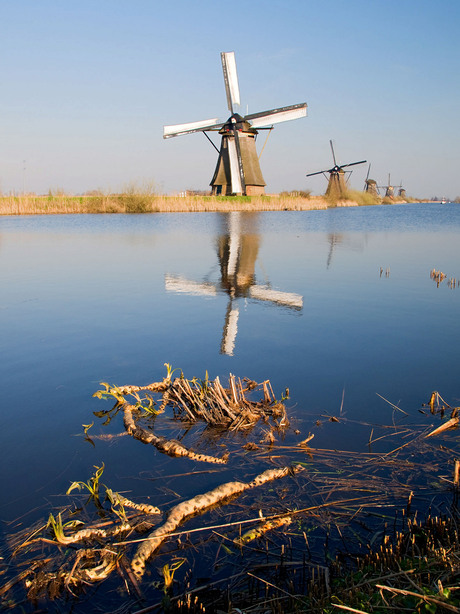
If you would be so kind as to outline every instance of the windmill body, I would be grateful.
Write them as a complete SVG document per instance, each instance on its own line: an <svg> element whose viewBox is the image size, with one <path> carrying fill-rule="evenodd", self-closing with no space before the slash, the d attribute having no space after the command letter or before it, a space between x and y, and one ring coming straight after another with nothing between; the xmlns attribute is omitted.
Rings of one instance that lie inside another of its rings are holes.
<svg viewBox="0 0 460 614"><path fill-rule="evenodd" d="M395 192L395 188L391 183L391 177L389 173L388 178L388 184L385 186L377 186L381 189L385 190L385 197L387 198L394 199Z"/></svg>
<svg viewBox="0 0 460 614"><path fill-rule="evenodd" d="M244 121L242 117L236 114L234 117L236 121L236 128L239 132L238 137L241 157L244 174L245 191L246 195L253 195L264 194L264 188L266 184L262 175L256 148L256 137L258 132L250 126L249 122ZM231 177L239 174L238 160L235 139L230 121L218 132L222 136L218 162L211 182L212 194L230 195L235 192ZM231 168L234 161L235 167Z"/></svg>
<svg viewBox="0 0 460 614"><path fill-rule="evenodd" d="M370 179L369 176L370 174L371 164L369 164L368 170L365 181L364 186L364 192L366 192L372 195L377 197L379 196L377 183L374 179Z"/></svg>
<svg viewBox="0 0 460 614"><path fill-rule="evenodd" d="M337 163L333 146L332 140L330 140L330 147L331 147L334 164L332 168L307 174L306 177L322 174L327 177L326 173L329 173L328 186L325 195L334 199L343 197L346 195L347 189L345 177L345 173L350 171L346 171L343 169L353 166L362 164L366 162L366 160L340 165Z"/></svg>
<svg viewBox="0 0 460 614"><path fill-rule="evenodd" d="M376 181L372 179L367 179L366 182L365 190L364 191L371 194L375 196L378 196L377 182Z"/></svg>
<svg viewBox="0 0 460 614"><path fill-rule="evenodd" d="M406 190L403 186L402 181L401 179L400 185L398 187L398 197L405 199L406 197Z"/></svg>
<svg viewBox="0 0 460 614"><path fill-rule="evenodd" d="M330 175L326 192L326 196L335 198L344 196L347 190L346 182L345 177L345 173L340 167L336 170L329 171Z"/></svg>
<svg viewBox="0 0 460 614"><path fill-rule="evenodd" d="M184 124L165 126L163 137L168 138L198 132L218 131L221 136L221 146L215 171L211 181L212 193L228 195L233 194L255 195L264 193L266 184L262 174L256 149L256 137L259 129L271 128L273 124L300 118L306 116L307 104L303 103L247 115L243 117L236 112L235 107L240 106L240 97L234 52L222 52L221 57L228 105L231 115L226 122L219 122L217 118Z"/></svg>

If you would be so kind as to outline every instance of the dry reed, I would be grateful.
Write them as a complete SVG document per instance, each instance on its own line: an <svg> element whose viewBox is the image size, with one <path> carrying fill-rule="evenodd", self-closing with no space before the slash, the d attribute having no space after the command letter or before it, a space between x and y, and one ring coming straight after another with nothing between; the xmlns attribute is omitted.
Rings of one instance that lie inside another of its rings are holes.
<svg viewBox="0 0 460 614"><path fill-rule="evenodd" d="M111 194L74 196L62 194L43 196L30 194L14 196L0 196L0 215L80 214L103 214L177 212L218 212L241 211L297 211L325 209L332 205L321 196L309 197L286 195L280 195L245 197L217 197L192 195L183 197L128 192L123 194ZM332 206L357 206L357 202L350 200L343 200Z"/></svg>

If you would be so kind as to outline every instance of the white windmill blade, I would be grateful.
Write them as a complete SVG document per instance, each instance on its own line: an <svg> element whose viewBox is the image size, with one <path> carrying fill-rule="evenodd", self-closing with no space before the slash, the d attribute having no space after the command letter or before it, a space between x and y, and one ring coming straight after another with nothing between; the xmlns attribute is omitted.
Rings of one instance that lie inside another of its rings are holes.
<svg viewBox="0 0 460 614"><path fill-rule="evenodd" d="M302 309L303 305L303 296L297 294L274 290L267 286L261 285L254 285L250 287L249 292L250 297L259 300L264 300L296 309Z"/></svg>
<svg viewBox="0 0 460 614"><path fill-rule="evenodd" d="M277 123L293 120L307 116L307 103L301 103L299 104L247 115L243 118L250 122L253 128L267 127Z"/></svg>
<svg viewBox="0 0 460 614"><path fill-rule="evenodd" d="M232 114L234 113L233 105L240 105L240 97L236 64L234 52L221 52L221 58L225 84L228 108Z"/></svg>
<svg viewBox="0 0 460 614"><path fill-rule="evenodd" d="M169 138L195 132L209 130L220 130L224 124L217 119L217 118L216 118L181 124L164 126L163 138Z"/></svg>
<svg viewBox="0 0 460 614"><path fill-rule="evenodd" d="M198 296L216 296L217 292L216 285L211 283L205 283L207 282L200 283L192 280L188 280L182 276L165 275L165 287L166 291L186 294Z"/></svg>
<svg viewBox="0 0 460 614"><path fill-rule="evenodd" d="M231 184L232 188L232 193L237 194L242 194L243 190L241 180L239 163L238 156L235 139L231 137L228 141L228 149L230 165Z"/></svg>

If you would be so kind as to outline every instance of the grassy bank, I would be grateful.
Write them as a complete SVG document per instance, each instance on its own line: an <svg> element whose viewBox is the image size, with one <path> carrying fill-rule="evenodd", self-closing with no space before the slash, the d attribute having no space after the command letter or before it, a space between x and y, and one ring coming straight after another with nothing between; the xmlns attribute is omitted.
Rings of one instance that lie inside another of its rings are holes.
<svg viewBox="0 0 460 614"><path fill-rule="evenodd" d="M189 196L184 197L157 195L149 193L127 191L120 194L109 194L74 196L62 194L53 194L42 196L28 194L19 196L0 196L0 215L70 214L180 212L209 212L250 211L317 210L340 206L354 206L378 204L369 194L354 191L347 200L333 202L320 196L301 195L285 193L271 196L235 197Z"/></svg>

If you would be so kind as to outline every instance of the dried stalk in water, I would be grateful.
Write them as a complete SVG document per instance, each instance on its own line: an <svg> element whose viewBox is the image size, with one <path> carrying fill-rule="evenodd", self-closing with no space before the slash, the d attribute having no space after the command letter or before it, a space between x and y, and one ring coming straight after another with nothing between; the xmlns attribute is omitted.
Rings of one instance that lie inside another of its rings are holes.
<svg viewBox="0 0 460 614"><path fill-rule="evenodd" d="M181 503L172 508L164 524L156 528L138 548L133 558L131 565L137 578L141 579L144 573L146 564L165 539L176 529L181 522L190 517L206 510L212 506L231 496L238 495L247 490L256 487L273 480L284 477L292 470L288 467L267 470L248 483L239 482L237 481L225 483L206 493L198 495L187 501ZM296 466L293 471L301 470L301 466Z"/></svg>
<svg viewBox="0 0 460 614"><path fill-rule="evenodd" d="M143 503L138 504L115 492L107 490L107 494L110 495L110 499L113 504L118 505L139 511L140 511L146 514L161 514L160 508Z"/></svg>
<svg viewBox="0 0 460 614"><path fill-rule="evenodd" d="M291 524L292 520L291 516L284 516L282 517L276 518L266 521L258 527L255 527L246 532L240 537L233 540L236 545L242 546L261 537L270 531L280 527L281 526Z"/></svg>
<svg viewBox="0 0 460 614"><path fill-rule="evenodd" d="M63 545L75 544L85 540L92 540L100 538L105 539L109 537L114 537L123 533L129 532L132 528L130 524L125 522L108 530L97 528L89 528L78 531L70 536L64 535L63 531L55 531L55 537L58 542Z"/></svg>
<svg viewBox="0 0 460 614"><path fill-rule="evenodd" d="M459 417L455 417L450 419L449 420L426 435L426 438L431 437L435 435L437 435L447 430L457 427L459 423Z"/></svg>
<svg viewBox="0 0 460 614"><path fill-rule="evenodd" d="M151 431L144 429L138 425L134 419L133 413L138 410L132 405L126 403L123 405L124 413L124 424L127 432L135 438L147 444L152 444L161 452L174 457L187 457L197 461L209 462L219 464L225 464L227 461L227 457L219 458L202 454L198 454L186 448L181 444L174 440L169 440L161 436L157 436Z"/></svg>

